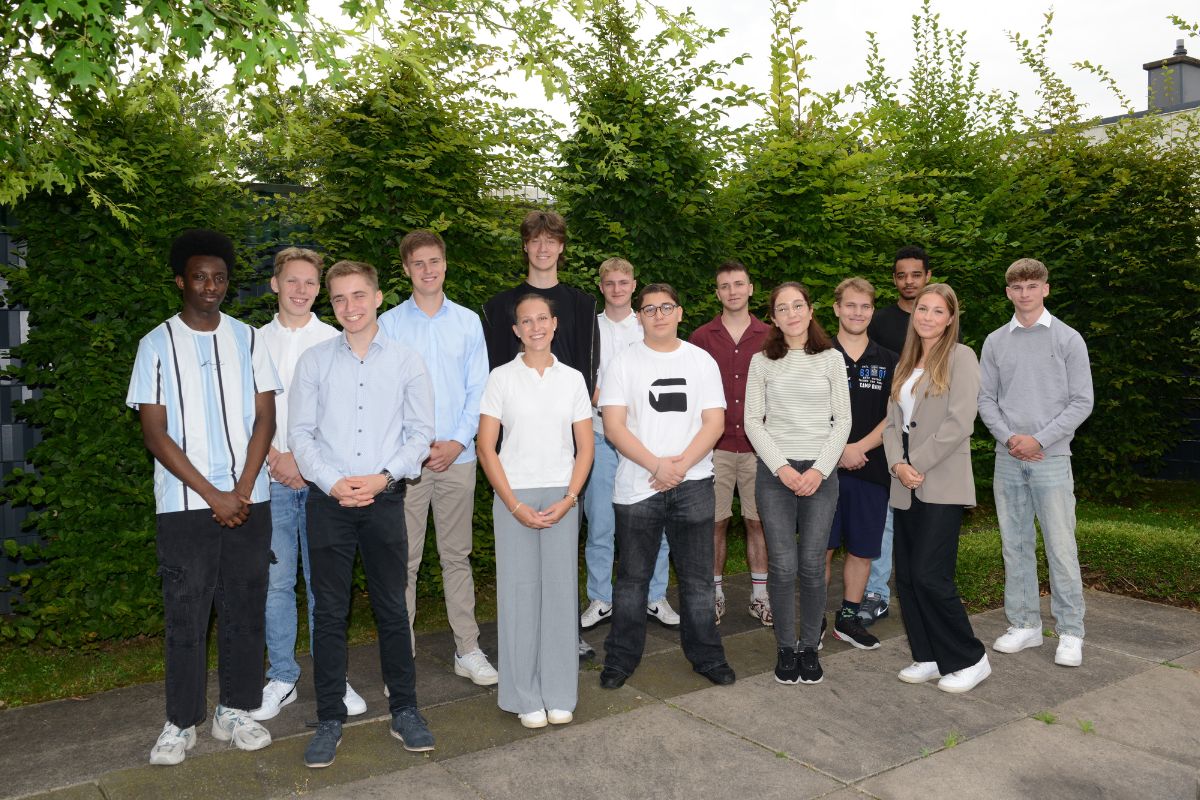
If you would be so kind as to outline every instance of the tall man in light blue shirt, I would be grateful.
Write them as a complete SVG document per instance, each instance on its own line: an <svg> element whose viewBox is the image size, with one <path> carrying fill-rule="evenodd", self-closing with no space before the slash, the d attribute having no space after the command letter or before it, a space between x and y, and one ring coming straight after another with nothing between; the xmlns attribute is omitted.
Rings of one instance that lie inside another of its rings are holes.
<svg viewBox="0 0 1200 800"><path fill-rule="evenodd" d="M479 646L479 629L474 615L475 600L473 576L469 558L472 548L472 517L476 479L475 436L478 428L480 400L488 375L487 352L479 315L451 301L443 292L447 268L445 243L436 232L418 229L404 236L399 247L404 270L414 286L411 298L380 316L379 325L386 335L415 349L423 357L434 387L435 435L419 478L406 483L405 512L408 541L408 571L406 601L410 625L416 617L416 581L424 549L429 509L432 503L448 620L455 638L454 672L480 685L496 685L499 676Z"/></svg>
<svg viewBox="0 0 1200 800"><path fill-rule="evenodd" d="M358 262L340 261L327 272L326 283L342 335L313 346L300 357L290 390L288 443L301 473L311 482L306 508L313 590L316 595L314 673L319 728L305 751L305 764L323 768L333 762L347 712L343 699L347 661L346 628L356 551L361 551L378 632L383 679L388 690L392 733L409 751L432 751L435 742L417 708L414 665L404 593L407 574L407 547L404 514L405 479L418 477L433 437L434 412L431 383L419 354L381 334L375 313L383 301L374 267Z"/></svg>

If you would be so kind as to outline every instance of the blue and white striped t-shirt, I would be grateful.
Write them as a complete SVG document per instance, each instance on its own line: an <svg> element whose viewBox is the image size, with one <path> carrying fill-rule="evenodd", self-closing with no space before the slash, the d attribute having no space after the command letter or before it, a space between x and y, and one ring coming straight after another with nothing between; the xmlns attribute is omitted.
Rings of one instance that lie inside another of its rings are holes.
<svg viewBox="0 0 1200 800"><path fill-rule="evenodd" d="M157 326L141 339L125 404L137 410L142 403L166 406L168 435L178 444L190 461L218 490L232 491L243 469L255 418L255 394L267 391L278 393L282 387L261 336L251 327L222 313L220 322L214 331L196 331L185 325L178 315ZM154 482L157 514L207 508L205 501L155 459ZM269 500L268 474L264 466L255 480L252 503Z"/></svg>

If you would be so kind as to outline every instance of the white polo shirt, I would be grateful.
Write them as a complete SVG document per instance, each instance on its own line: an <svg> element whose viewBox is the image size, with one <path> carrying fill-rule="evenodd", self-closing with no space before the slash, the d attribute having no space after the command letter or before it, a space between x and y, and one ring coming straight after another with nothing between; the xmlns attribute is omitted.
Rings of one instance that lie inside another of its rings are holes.
<svg viewBox="0 0 1200 800"><path fill-rule="evenodd" d="M500 420L503 434L499 458L511 489L523 489L568 486L573 468L575 448L572 424L591 417L591 405L582 374L555 359L542 375L524 364L524 354L518 354L514 360L495 369L490 374L481 399L480 413Z"/></svg>

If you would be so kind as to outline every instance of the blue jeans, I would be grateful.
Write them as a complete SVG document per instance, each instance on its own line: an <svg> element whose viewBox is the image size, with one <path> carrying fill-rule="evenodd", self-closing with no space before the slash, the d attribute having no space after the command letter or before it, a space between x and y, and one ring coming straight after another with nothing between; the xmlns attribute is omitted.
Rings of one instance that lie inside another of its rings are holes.
<svg viewBox="0 0 1200 800"><path fill-rule="evenodd" d="M308 487L296 490L271 480L270 487L272 522L271 549L274 556L270 565L265 622L266 642L269 664L266 678L294 684L299 679L301 671L295 657L297 630L296 580L298 556L302 564L307 600L311 652L312 646L315 597L311 588L311 576L306 525L305 503L308 496Z"/></svg>
<svg viewBox="0 0 1200 800"><path fill-rule="evenodd" d="M891 576L893 564L893 546L894 530L893 509L889 506L887 511L881 544L880 555L872 561L866 592L880 595L885 603L890 602L890 591L888 583Z"/></svg>
<svg viewBox="0 0 1200 800"><path fill-rule="evenodd" d="M615 505L617 545L621 552L615 584L611 630L605 642L605 665L627 676L632 674L640 662L644 649L647 620L645 601L652 568L665 530L679 586L681 626L680 635L683 652L696 670L700 672L727 662L716 624L715 603L711 574L714 545L711 533L715 504L714 484L712 477L682 482L673 489L655 494L637 503Z"/></svg>
<svg viewBox="0 0 1200 800"><path fill-rule="evenodd" d="M1001 534L1005 571L1005 612L1011 625L1026 628L1041 628L1035 521L1040 522L1047 560L1051 591L1051 609L1058 633L1083 637L1085 607L1075 534L1076 517L1072 467L1069 455L1049 456L1040 462L1024 462L1005 452L995 455L994 493Z"/></svg>
<svg viewBox="0 0 1200 800"><path fill-rule="evenodd" d="M774 628L778 647L794 647L798 640L801 647L817 648L820 640L820 628L826 605L825 558L839 491L837 470L822 482L814 495L799 497L770 471L760 459L755 484L756 503L764 531L768 556L768 591L774 618ZM798 638L795 612L797 576L800 584L800 606L803 615ZM812 466L812 461L788 461L801 474Z"/></svg>
<svg viewBox="0 0 1200 800"><path fill-rule="evenodd" d="M595 455L592 469L584 495L583 504L588 526L585 559L587 571L587 595L589 599L611 603L616 522L612 499L619 454L603 434L594 432ZM647 602L653 603L665 598L669 574L669 545L664 535L661 543L648 589Z"/></svg>

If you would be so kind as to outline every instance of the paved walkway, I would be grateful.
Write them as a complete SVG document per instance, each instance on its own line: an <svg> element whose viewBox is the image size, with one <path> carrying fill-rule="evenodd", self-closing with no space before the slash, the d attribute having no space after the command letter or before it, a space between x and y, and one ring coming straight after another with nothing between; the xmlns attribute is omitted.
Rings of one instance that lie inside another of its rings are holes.
<svg viewBox="0 0 1200 800"><path fill-rule="evenodd" d="M389 734L375 647L358 647L351 652L351 680L368 701L368 713L348 726L334 766L312 771L301 764L315 705L306 675L300 699L268 724L276 742L258 753L241 753L214 741L204 725L197 747L178 768L149 767L145 759L162 723L162 685L153 684L0 712L0 796L90 800L129 798L274 798L462 800L525 798L866 798L1138 798L1196 800L1200 795L1200 613L1089 591L1084 667L1071 670L1053 665L1054 641L1012 656L989 652L994 675L974 691L961 697L897 681L896 672L911 661L897 613L874 626L884 643L878 651L860 652L829 638L821 655L826 679L816 686L782 686L773 681L774 637L744 613L749 579L744 575L729 581L730 611L721 627L728 654L740 678L733 687L715 687L691 672L677 645L677 634L651 623L646 659L620 691L599 690L596 665L581 670L579 706L574 724L529 732L496 706L494 691L475 687L449 669L453 643L448 631L418 636L418 695L438 743L434 754L410 754ZM976 633L988 645L1006 626L998 609L973 617ZM495 653L494 626L487 627L482 645ZM599 650L607 625L587 634Z"/></svg>

